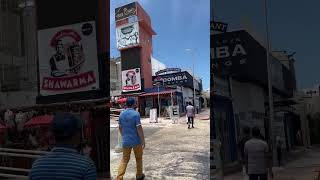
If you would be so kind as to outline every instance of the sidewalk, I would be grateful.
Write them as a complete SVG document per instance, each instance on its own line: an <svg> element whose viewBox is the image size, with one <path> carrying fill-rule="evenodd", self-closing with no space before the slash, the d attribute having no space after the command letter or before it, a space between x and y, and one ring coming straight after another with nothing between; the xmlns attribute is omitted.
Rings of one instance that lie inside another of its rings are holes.
<svg viewBox="0 0 320 180"><path fill-rule="evenodd" d="M158 120L158 123L150 123L150 122L149 118L141 118L141 122L142 126L156 126L160 127L171 126L173 123L174 122L170 119L160 117ZM205 109L195 116L195 121L198 120L210 120L210 111L209 109ZM118 126L118 122L116 118L112 118L111 120L110 118L110 128L117 128ZM181 116L180 118L179 116L178 124L183 124L187 123L187 119L186 116Z"/></svg>
<svg viewBox="0 0 320 180"><path fill-rule="evenodd" d="M143 158L144 166L144 172L146 176L146 180L196 180L209 179L209 164L210 160L209 156L210 152L210 121L206 121L195 118L195 129L188 129L187 126L185 117L181 117L178 124L172 124L172 120L164 120L160 123L152 123L150 126L148 119L143 119L142 122L144 129L152 129L160 125L165 125L164 128L159 128L159 130L149 136L146 136L146 147ZM111 173L114 179L115 178L122 155L114 153L114 150L111 150ZM133 152L124 178L125 179L135 179L135 160Z"/></svg>
<svg viewBox="0 0 320 180"><path fill-rule="evenodd" d="M300 154L300 156L296 156L295 159L286 164L285 166L281 167L273 167L274 175L275 176L272 180L314 180L315 174L316 176L315 170L320 168L320 150L318 149L313 149L311 150L306 150L304 154ZM224 177L224 180L239 180L243 179L242 173L238 173L227 176Z"/></svg>

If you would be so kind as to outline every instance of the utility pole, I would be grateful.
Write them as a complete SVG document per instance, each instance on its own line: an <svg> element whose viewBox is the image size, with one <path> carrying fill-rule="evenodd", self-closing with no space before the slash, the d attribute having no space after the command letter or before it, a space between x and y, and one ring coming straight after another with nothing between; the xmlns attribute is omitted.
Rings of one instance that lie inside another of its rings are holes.
<svg viewBox="0 0 320 180"><path fill-rule="evenodd" d="M271 152L273 152L273 144L274 140L272 131L274 116L273 96L272 75L272 72L270 58L270 53L269 55L270 50L269 33L268 13L268 5L267 0L264 0L265 17L266 35L266 44L267 42L266 49L266 57L267 63L268 81L268 86L269 104L269 144L271 148Z"/></svg>
<svg viewBox="0 0 320 180"><path fill-rule="evenodd" d="M223 170L221 154L220 150L221 150L220 132L217 130L219 129L217 121L215 119L215 114L212 112L211 115L211 130L210 147L210 160L212 156L212 160L213 159L210 166L210 178L216 180L223 180ZM215 14L214 6L215 8L214 0L211 0L211 6L210 4L211 12L211 20L214 21ZM212 108L211 109L213 112L214 105L213 98L214 94L210 92L210 95L212 95L210 102ZM212 79L212 83L214 83L214 73L211 77ZM213 36L213 32L209 35ZM213 86L213 84L211 84L211 89ZM212 66L210 69L212 70ZM211 91L213 91L212 88Z"/></svg>
<svg viewBox="0 0 320 180"><path fill-rule="evenodd" d="M185 50L191 52L192 58L192 64L193 68L192 72L193 70L192 75L193 73L192 77L193 75L193 105L194 107L196 102L195 87L195 81L196 83L195 76L195 58L194 51L191 49L187 49Z"/></svg>

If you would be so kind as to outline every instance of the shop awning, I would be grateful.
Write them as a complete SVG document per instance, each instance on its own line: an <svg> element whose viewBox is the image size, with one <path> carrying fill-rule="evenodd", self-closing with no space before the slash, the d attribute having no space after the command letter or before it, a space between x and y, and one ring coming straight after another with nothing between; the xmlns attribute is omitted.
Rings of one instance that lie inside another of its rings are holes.
<svg viewBox="0 0 320 180"><path fill-rule="evenodd" d="M30 128L35 127L48 126L50 125L53 119L53 116L51 115L46 115L42 116L38 116L33 118L24 125L25 127Z"/></svg>
<svg viewBox="0 0 320 180"><path fill-rule="evenodd" d="M118 100L118 103L125 103L127 100L127 98L122 98Z"/></svg>
<svg viewBox="0 0 320 180"><path fill-rule="evenodd" d="M162 92L155 92L142 94L139 96L157 96L158 94L161 95L170 95L171 93L172 92L174 95L175 93L175 91L161 91Z"/></svg>

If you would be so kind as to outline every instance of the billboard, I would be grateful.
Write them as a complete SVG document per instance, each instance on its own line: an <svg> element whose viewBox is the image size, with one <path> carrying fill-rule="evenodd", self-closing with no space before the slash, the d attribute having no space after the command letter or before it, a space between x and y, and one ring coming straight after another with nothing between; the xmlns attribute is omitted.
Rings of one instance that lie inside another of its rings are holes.
<svg viewBox="0 0 320 180"><path fill-rule="evenodd" d="M40 96L46 96L95 90L99 90L99 79L97 51L97 46L95 20L85 22L46 29L38 30L38 50L39 64Z"/></svg>
<svg viewBox="0 0 320 180"><path fill-rule="evenodd" d="M142 85L141 84L141 73L140 68L134 68L136 69L131 69L122 71L122 92L128 92L137 91L141 90Z"/></svg>
<svg viewBox="0 0 320 180"><path fill-rule="evenodd" d="M137 15L137 6L135 2L116 8L115 11L115 21L118 21L128 18L128 17Z"/></svg>
<svg viewBox="0 0 320 180"><path fill-rule="evenodd" d="M153 81L161 81L166 85L175 85L182 86L186 87L193 88L193 78L187 71L183 71L183 72L174 73L161 75L155 76L153 76Z"/></svg>
<svg viewBox="0 0 320 180"><path fill-rule="evenodd" d="M133 22L135 23L132 23L122 26L116 28L116 37L117 47L119 50L121 49L133 47L139 45L140 41L139 36L139 23L137 22Z"/></svg>
<svg viewBox="0 0 320 180"><path fill-rule="evenodd" d="M211 66L215 77L222 77L231 76L235 79L241 82L252 82L267 87L268 83L268 77L266 55L266 49L248 33L242 30L240 31L236 31L212 35L211 36ZM285 67L280 61L270 54L270 61L272 73L272 83L274 88L278 93L287 94L291 94L292 92L291 84L294 84L292 71Z"/></svg>

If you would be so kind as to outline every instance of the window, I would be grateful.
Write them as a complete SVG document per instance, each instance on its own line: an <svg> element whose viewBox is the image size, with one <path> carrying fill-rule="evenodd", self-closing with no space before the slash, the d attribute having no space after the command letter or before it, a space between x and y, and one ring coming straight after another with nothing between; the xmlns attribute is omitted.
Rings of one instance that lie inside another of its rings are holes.
<svg viewBox="0 0 320 180"><path fill-rule="evenodd" d="M2 65L0 71L0 79L1 91L4 92L15 91L19 91L20 89L20 70L19 66L13 65Z"/></svg>

